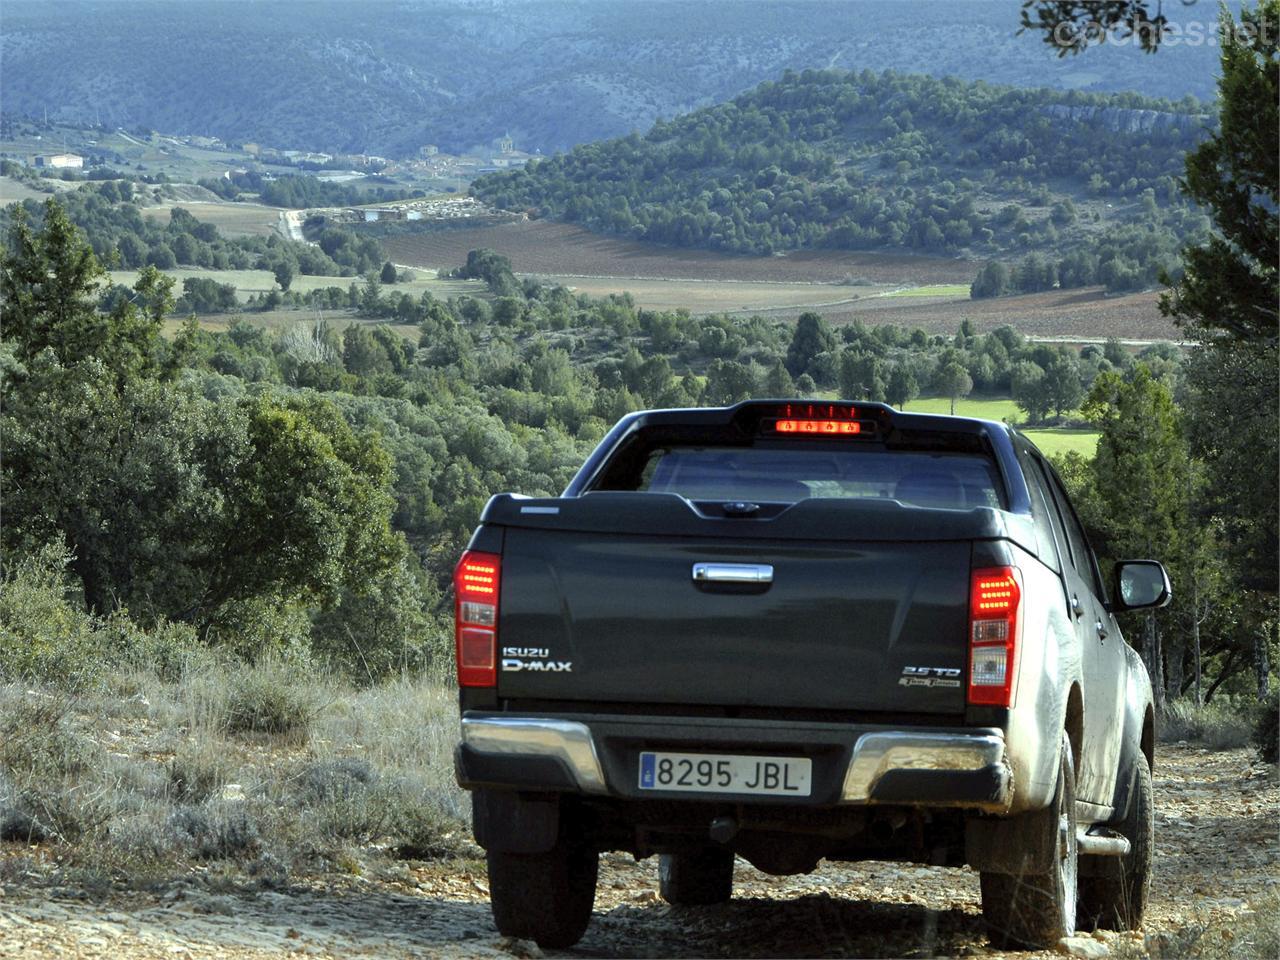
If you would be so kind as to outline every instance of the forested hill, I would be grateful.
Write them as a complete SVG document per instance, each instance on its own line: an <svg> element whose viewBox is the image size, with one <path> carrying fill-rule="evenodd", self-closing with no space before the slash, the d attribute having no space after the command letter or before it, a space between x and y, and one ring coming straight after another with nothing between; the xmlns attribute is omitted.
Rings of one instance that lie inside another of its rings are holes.
<svg viewBox="0 0 1280 960"><path fill-rule="evenodd" d="M993 255L1039 249L1056 252L1105 241L1147 244L1147 254L1126 253L1135 262L1174 253L1178 240L1204 223L1184 207L1176 185L1186 151L1199 141L1210 121L1206 105L1189 98L1176 104L1129 94L1100 95L1014 88L897 73L807 71L764 84L732 101L654 125L648 133L585 145L517 171L481 177L472 187L476 196L502 207L533 210L598 230L664 243L762 254L810 245L855 249L902 248L933 253Z"/></svg>

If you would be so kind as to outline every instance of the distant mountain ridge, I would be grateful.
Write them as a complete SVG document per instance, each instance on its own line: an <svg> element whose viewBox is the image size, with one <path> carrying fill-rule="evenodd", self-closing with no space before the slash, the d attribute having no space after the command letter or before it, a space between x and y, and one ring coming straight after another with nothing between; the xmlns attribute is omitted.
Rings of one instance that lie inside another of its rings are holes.
<svg viewBox="0 0 1280 960"><path fill-rule="evenodd" d="M830 67L920 72L1017 84L1091 90L1136 90L1168 97L1213 96L1213 51L1187 46L1160 51L1158 61L1129 49L1101 49L1060 61L1033 35L1017 36L1017 6L980 0L828 0L761 2L746 0L529 0L525 2L438 0L387 3L313 2L219 2L212 0L41 3L8 0L1 29L5 113L132 129L143 128L312 150L408 155L429 143L454 153L510 133L520 149L550 153L576 144L649 129L656 120L722 101L786 70Z"/></svg>

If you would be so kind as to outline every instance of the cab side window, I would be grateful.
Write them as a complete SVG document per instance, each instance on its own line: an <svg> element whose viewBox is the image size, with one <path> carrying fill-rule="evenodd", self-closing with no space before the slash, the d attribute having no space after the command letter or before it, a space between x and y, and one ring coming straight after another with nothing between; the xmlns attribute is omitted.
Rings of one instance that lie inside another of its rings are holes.
<svg viewBox="0 0 1280 960"><path fill-rule="evenodd" d="M1055 572L1061 572L1060 550L1065 548L1065 537L1056 521L1056 512L1044 488L1042 477L1035 458L1027 451L1017 447L1016 451L1026 481L1037 533L1040 555L1043 562Z"/></svg>
<svg viewBox="0 0 1280 960"><path fill-rule="evenodd" d="M1062 485L1055 472L1048 465L1041 462L1048 487L1052 492L1057 512L1065 529L1072 563L1082 581L1090 586L1098 600L1105 602L1106 596L1096 562L1086 536Z"/></svg>

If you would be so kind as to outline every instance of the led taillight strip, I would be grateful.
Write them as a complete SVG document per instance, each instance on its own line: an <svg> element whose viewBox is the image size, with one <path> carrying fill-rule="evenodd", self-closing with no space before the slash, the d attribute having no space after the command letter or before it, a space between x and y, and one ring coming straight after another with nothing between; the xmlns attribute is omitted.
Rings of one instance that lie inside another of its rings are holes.
<svg viewBox="0 0 1280 960"><path fill-rule="evenodd" d="M842 435L852 435L861 433L861 424L856 421L792 419L781 419L775 422L775 432L787 434Z"/></svg>

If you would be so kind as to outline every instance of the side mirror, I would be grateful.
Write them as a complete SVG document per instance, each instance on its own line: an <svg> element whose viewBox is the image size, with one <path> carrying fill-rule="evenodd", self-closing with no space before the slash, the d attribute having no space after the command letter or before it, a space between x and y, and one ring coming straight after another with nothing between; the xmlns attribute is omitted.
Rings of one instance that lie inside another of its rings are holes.
<svg viewBox="0 0 1280 960"><path fill-rule="evenodd" d="M1171 598L1171 586L1167 573L1160 562L1149 560L1118 561L1115 568L1116 589L1114 606L1117 611L1156 608L1166 606Z"/></svg>

